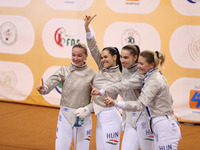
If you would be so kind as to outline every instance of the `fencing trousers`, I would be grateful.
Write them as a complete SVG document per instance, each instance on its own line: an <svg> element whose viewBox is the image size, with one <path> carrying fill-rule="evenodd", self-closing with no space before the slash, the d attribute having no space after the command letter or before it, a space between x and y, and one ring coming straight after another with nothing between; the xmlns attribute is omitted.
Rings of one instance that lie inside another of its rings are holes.
<svg viewBox="0 0 200 150"><path fill-rule="evenodd" d="M121 150L139 150L140 145L139 142L138 134L136 130L129 124L130 123L126 121L125 128L123 136Z"/></svg>
<svg viewBox="0 0 200 150"><path fill-rule="evenodd" d="M96 135L96 144L97 150L119 150L120 143L121 125L122 120L119 112L116 107L113 107L109 108L105 108L104 110L97 114L97 118Z"/></svg>
<svg viewBox="0 0 200 150"><path fill-rule="evenodd" d="M154 138L155 150L177 150L179 140L181 139L181 135L179 123L177 121L173 116L159 116L161 117L156 117L152 119L152 126L151 124L154 134Z"/></svg>
<svg viewBox="0 0 200 150"><path fill-rule="evenodd" d="M145 111L143 111L140 116L136 124L137 126L137 130L140 146L141 150L154 150L154 136L151 130L150 129L150 128L147 121L148 121Z"/></svg>
<svg viewBox="0 0 200 150"><path fill-rule="evenodd" d="M74 144L75 150L89 150L90 138L91 137L92 123L91 116L89 115L84 118L84 123L82 127L72 127L72 126L68 121L63 114L61 110L60 110L58 118L57 126L56 139L55 146L55 150L70 150L70 149L73 137L74 139Z"/></svg>
<svg viewBox="0 0 200 150"><path fill-rule="evenodd" d="M139 117L136 124L136 129L131 126L127 119L126 122L125 129L122 142L122 146L121 150L139 150L139 146L141 150L153 150L154 148L154 137L151 131L150 130L149 126L147 124L147 118L144 110Z"/></svg>

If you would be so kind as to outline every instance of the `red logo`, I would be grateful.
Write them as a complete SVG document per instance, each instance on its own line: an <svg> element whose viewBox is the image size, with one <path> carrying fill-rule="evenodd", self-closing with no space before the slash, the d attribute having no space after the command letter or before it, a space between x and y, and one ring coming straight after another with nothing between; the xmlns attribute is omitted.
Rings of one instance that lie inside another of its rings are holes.
<svg viewBox="0 0 200 150"><path fill-rule="evenodd" d="M62 43L61 42L62 38L62 34L65 33L65 29L61 27L62 28L58 28L55 33L54 37L55 41L57 44L58 45L62 47L63 47Z"/></svg>
<svg viewBox="0 0 200 150"><path fill-rule="evenodd" d="M54 37L56 44L60 46L61 47L68 46L72 46L80 42L80 39L78 39L74 36L68 35L66 34L66 30L62 27L61 27L57 29L54 35Z"/></svg>

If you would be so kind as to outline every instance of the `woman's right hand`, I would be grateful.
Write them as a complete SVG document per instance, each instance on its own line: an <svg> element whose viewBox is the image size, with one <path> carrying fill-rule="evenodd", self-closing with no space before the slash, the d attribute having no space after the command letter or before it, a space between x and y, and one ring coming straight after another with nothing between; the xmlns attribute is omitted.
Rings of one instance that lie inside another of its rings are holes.
<svg viewBox="0 0 200 150"><path fill-rule="evenodd" d="M45 91L44 87L43 78L41 80L41 85L40 85L35 89L37 89L39 93L44 93Z"/></svg>
<svg viewBox="0 0 200 150"><path fill-rule="evenodd" d="M92 16L87 16L87 14L84 20L85 22L84 26L85 24L85 28L86 32L90 32L89 26L90 22L94 19L93 18L97 16L96 13L95 15L91 17Z"/></svg>
<svg viewBox="0 0 200 150"><path fill-rule="evenodd" d="M93 87L91 83L90 85L92 89L91 94L91 96L96 95L100 95L101 97L101 92L96 88Z"/></svg>
<svg viewBox="0 0 200 150"><path fill-rule="evenodd" d="M116 103L112 98L108 96L106 90L105 93L105 98L104 102L106 105L110 105L115 106L116 104Z"/></svg>

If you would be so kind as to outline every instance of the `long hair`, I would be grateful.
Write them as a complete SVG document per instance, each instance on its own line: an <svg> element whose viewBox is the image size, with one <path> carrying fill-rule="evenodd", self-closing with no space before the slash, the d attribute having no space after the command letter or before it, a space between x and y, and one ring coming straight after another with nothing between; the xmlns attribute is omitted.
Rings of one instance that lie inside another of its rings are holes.
<svg viewBox="0 0 200 150"><path fill-rule="evenodd" d="M117 56L116 63L118 66L119 64L119 68L121 72L122 70L122 65L120 61L120 55L119 50L115 47L106 47L101 51L105 50L108 50L109 52L112 56L116 55Z"/></svg>

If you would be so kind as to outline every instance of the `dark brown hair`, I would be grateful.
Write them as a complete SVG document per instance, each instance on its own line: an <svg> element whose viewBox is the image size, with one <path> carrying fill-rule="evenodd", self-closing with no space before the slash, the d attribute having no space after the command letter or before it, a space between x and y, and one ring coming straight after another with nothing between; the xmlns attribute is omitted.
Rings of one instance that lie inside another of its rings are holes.
<svg viewBox="0 0 200 150"><path fill-rule="evenodd" d="M128 50L133 57L136 55L137 57L136 64L138 62L138 58L140 53L140 49L138 45L134 45L128 44L130 45L124 45L126 46L122 47L122 50Z"/></svg>
<svg viewBox="0 0 200 150"><path fill-rule="evenodd" d="M116 63L118 66L119 64L119 68L121 72L122 70L122 65L120 61L120 55L119 50L115 47L106 47L101 51L108 50L109 52L112 56L116 55L117 56Z"/></svg>

